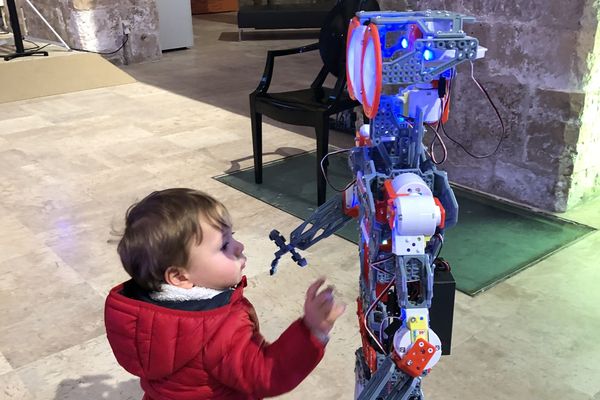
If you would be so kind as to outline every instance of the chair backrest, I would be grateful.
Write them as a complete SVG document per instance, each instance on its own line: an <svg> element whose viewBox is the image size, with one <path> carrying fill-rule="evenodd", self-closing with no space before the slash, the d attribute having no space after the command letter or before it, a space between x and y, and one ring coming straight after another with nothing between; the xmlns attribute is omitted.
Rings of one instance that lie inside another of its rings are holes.
<svg viewBox="0 0 600 400"><path fill-rule="evenodd" d="M359 11L379 11L380 7L376 0L339 0L327 15L320 31L319 42L319 49L321 57L327 72L337 77L340 73L345 74L346 44L346 39L349 22L355 15Z"/></svg>

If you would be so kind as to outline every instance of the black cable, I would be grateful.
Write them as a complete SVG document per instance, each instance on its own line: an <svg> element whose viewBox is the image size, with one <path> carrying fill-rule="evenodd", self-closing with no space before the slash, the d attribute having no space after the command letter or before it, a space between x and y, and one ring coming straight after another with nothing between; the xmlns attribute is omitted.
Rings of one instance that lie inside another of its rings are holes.
<svg viewBox="0 0 600 400"><path fill-rule="evenodd" d="M437 252L436 255L431 257L431 262L430 266L434 267L435 269L436 265L436 260L438 260L444 245L444 238L442 234L438 233L436 233L432 238L432 239L437 236L440 243L440 247Z"/></svg>
<svg viewBox="0 0 600 400"><path fill-rule="evenodd" d="M324 163L329 156L333 154L337 154L350 151L354 148L350 148L348 149L342 149L327 153L320 162L321 171L326 181L327 185L331 187L334 191L342 193L350 187L356 182L356 178L354 178L351 182L346 185L344 189L341 190L335 187L329 180L326 171L325 173Z"/></svg>
<svg viewBox="0 0 600 400"><path fill-rule="evenodd" d="M78 51L103 55L111 55L116 53L123 49L124 47L127 43L129 39L129 34L125 34L125 38L122 44L117 50L110 52L100 52L82 49L71 47L72 50Z"/></svg>
<svg viewBox="0 0 600 400"><path fill-rule="evenodd" d="M46 45L39 47L40 46L36 47L38 48L32 49L38 51L43 49L51 45L52 44L46 44Z"/></svg>
<svg viewBox="0 0 600 400"><path fill-rule="evenodd" d="M496 114L500 123L502 131L500 138L495 148L491 153L483 155L477 155L470 152L465 146L455 139L450 136L446 131L444 123L440 119L440 125L445 136L458 146L470 156L477 159L482 159L490 157L496 154L505 138L506 132L505 126L501 116L498 109L494 103L486 89L483 86L474 76L472 69L471 74L471 78L482 92L483 92ZM473 66L471 63L471 69Z"/></svg>
<svg viewBox="0 0 600 400"><path fill-rule="evenodd" d="M30 40L24 39L22 39L23 41L31 44L35 46L35 47L25 49L25 51L38 51L43 49L51 45L50 43L47 44L43 46L41 46Z"/></svg>
<svg viewBox="0 0 600 400"><path fill-rule="evenodd" d="M36 50L40 48L40 46L36 43L30 40L22 38L24 39L21 39L25 42L29 43L35 46L34 48L26 49L29 50Z"/></svg>
<svg viewBox="0 0 600 400"><path fill-rule="evenodd" d="M441 244L439 250L438 250L436 255L433 258L434 260L438 258L441 253L442 250L444 245L444 240L443 236L439 233L433 236L438 236L439 239Z"/></svg>

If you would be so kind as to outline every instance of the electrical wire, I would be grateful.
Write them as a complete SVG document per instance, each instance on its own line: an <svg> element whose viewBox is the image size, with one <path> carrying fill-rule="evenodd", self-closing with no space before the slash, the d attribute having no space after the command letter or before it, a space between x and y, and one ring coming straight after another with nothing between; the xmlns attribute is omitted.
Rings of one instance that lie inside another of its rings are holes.
<svg viewBox="0 0 600 400"><path fill-rule="evenodd" d="M52 44L47 44L45 45L40 47L39 44L36 48L30 49L25 49L26 51L30 50L28 51L40 51L47 47L51 45Z"/></svg>
<svg viewBox="0 0 600 400"><path fill-rule="evenodd" d="M439 165L443 164L447 159L448 153L447 148L438 131L438 126L436 126L434 130L434 132L435 136L430 145L430 149L431 149L430 155L431 159L434 164ZM435 153L435 145L436 141L439 141L441 146L442 146L442 153L443 155L441 160L439 162L436 158Z"/></svg>
<svg viewBox="0 0 600 400"><path fill-rule="evenodd" d="M440 112L439 117L437 122L434 127L433 124L424 124L425 127L433 131L434 135L431 142L430 141L429 150L425 150L427 154L432 161L436 165L441 165L447 160L448 154L447 148L439 132L439 128L444 114L449 103L449 83L446 81L445 86L446 90L445 91L446 94L440 98L441 105L440 106ZM437 161L435 153L435 145L438 140L442 147L442 151L443 155L441 161Z"/></svg>
<svg viewBox="0 0 600 400"><path fill-rule="evenodd" d="M382 338L383 330L390 326L393 322L390 322L391 319L393 321L395 318L401 322L402 322L402 318L395 316L388 316L384 319L382 319L382 321L380 324L379 332L379 336L380 342L383 342L383 336ZM386 323L387 323L387 327L383 328L383 324ZM388 337L389 339L389 334Z"/></svg>
<svg viewBox="0 0 600 400"><path fill-rule="evenodd" d="M125 34L125 38L122 44L117 50L110 52L101 52L88 50L71 47L72 50L89 53L104 55L110 55L115 54L124 48L124 47L127 43L129 39L129 34Z"/></svg>
<svg viewBox="0 0 600 400"><path fill-rule="evenodd" d="M26 42L31 44L36 47L29 48L23 49L26 51L39 51L51 45L51 43L49 43L43 46L41 46L34 42L30 40L23 38L23 42Z"/></svg>
<svg viewBox="0 0 600 400"><path fill-rule="evenodd" d="M430 151L427 152L433 163L437 165L443 164L447 159L448 153L447 148L439 132L439 127L441 123L441 119L443 114L443 108L442 108L439 121L434 128L429 124L425 126L432 130L434 134L434 137L431 142L429 147ZM443 155L440 161L437 160L435 154L435 145L436 141L439 141L442 148L442 153Z"/></svg>
<svg viewBox="0 0 600 400"><path fill-rule="evenodd" d="M443 152L443 156L442 160L438 162L438 161L432 158L433 162L438 165L443 164L447 159L448 155L448 151L446 145L443 140L439 132L439 127L443 120L443 116L444 116L447 110L449 103L449 81L446 84L446 94L442 100L441 98L442 106L440 112L440 116L434 132L442 147ZM432 155L435 155L435 148L434 150L435 143L435 139L431 145L431 149Z"/></svg>
<svg viewBox="0 0 600 400"><path fill-rule="evenodd" d="M436 255L431 259L433 260L432 262L437 258L438 258L441 253L444 244L444 240L443 236L439 233L437 233L433 236L437 236L441 244L441 245Z"/></svg>
<svg viewBox="0 0 600 400"><path fill-rule="evenodd" d="M376 299L370 306L365 313L363 317L363 324L367 332L371 337L377 345L381 351L383 353L387 355L388 353L384 348L382 343L378 339L377 337L368 326L368 317L376 305L376 304L380 302L383 297L388 291L395 282L395 274L392 279Z"/></svg>
<svg viewBox="0 0 600 400"><path fill-rule="evenodd" d="M321 171L325 179L327 184L334 190L341 193L348 189L349 188L356 182L356 178L346 185L344 189L341 190L337 188L331 184L325 171L324 164L325 160L331 155L333 154L337 154L350 151L353 149L351 148L347 148L349 149L343 149L327 153L320 162L320 165Z"/></svg>
<svg viewBox="0 0 600 400"><path fill-rule="evenodd" d="M36 47L28 49L26 50L36 50L40 48L40 46L36 43L30 40L23 38L23 42L26 42L31 44Z"/></svg>
<svg viewBox="0 0 600 400"><path fill-rule="evenodd" d="M375 266L377 265L388 261L394 258L393 254L392 256L386 258L373 263L370 263L369 266L379 272L394 276L394 274L384 270L377 267Z"/></svg>
<svg viewBox="0 0 600 400"><path fill-rule="evenodd" d="M487 91L479 81L474 77L474 72L473 63L471 60L471 78L480 90L482 92L483 92L496 114L500 123L502 132L499 140L494 150L488 154L483 155L479 155L471 153L464 145L457 140L451 137L446 131L444 123L440 120L442 131L445 135L449 139L458 146L470 156L477 159L481 159L488 158L496 154L500 147L506 135L506 131L504 123L498 109L489 95Z"/></svg>

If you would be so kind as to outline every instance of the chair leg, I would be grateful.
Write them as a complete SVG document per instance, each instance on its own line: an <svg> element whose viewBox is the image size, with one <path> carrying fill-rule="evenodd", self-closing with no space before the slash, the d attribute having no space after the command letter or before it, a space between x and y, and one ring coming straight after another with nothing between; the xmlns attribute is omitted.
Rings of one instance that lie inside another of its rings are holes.
<svg viewBox="0 0 600 400"><path fill-rule="evenodd" d="M317 155L317 197L319 206L323 204L326 200L326 180L321 170L321 160L325 157L328 152L329 132L329 122L328 117L324 117L316 127ZM326 175L328 163L327 161L323 163L323 169Z"/></svg>
<svg viewBox="0 0 600 400"><path fill-rule="evenodd" d="M254 167L255 183L259 184L262 183L262 118L262 114L255 112L254 107L253 109L252 104L250 109L251 113L252 139L253 147Z"/></svg>

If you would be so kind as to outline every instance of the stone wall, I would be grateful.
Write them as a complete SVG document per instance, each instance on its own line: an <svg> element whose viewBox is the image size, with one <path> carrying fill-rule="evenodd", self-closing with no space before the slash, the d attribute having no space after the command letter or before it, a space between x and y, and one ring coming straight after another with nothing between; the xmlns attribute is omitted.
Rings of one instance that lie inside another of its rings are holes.
<svg viewBox="0 0 600 400"><path fill-rule="evenodd" d="M487 90L498 108L506 126L505 139L498 153L490 158L473 159L448 139L449 160L442 166L454 182L505 198L551 211L562 211L586 198L598 194L600 167L597 154L600 150L600 141L593 131L591 121L598 120L598 85L590 85L594 49L600 47L595 41L598 24L598 0L572 0L568 4L554 0L533 0L525 2L509 2L502 0L379 0L383 10L416 10L437 9L463 13L476 17L477 23L464 25L464 30L489 49L485 58L474 63L474 74ZM501 135L500 125L488 101L472 81L470 64L461 64L452 89L451 117L447 125L448 134L474 153L480 155L492 152ZM587 126L584 111L589 115Z"/></svg>
<svg viewBox="0 0 600 400"><path fill-rule="evenodd" d="M600 192L600 134L597 129L600 117L600 30L596 29L599 18L598 10L600 6L597 0L594 7L587 7L580 23L581 31L589 33L582 37L580 46L584 47L584 51L590 48L594 49L588 53L584 70L584 84L585 98L577 148L577 155L573 168L572 180L568 202L568 208L592 196L597 196Z"/></svg>
<svg viewBox="0 0 600 400"><path fill-rule="evenodd" d="M118 49L123 43L125 38L123 24L127 24L130 28L129 38L123 50L111 55L104 56L117 64L126 64L159 59L161 55L159 41L158 15L155 0L125 0L116 2L112 0L37 0L32 2L40 12L70 47L101 52L111 52ZM19 5L24 10L25 20L22 26L23 33L32 37L46 39L54 41L58 40L39 18L23 0L17 0Z"/></svg>

